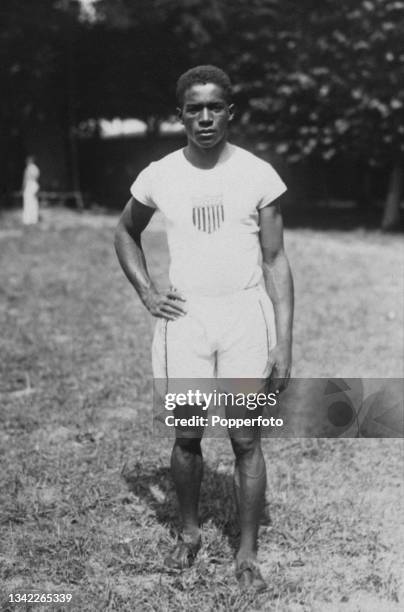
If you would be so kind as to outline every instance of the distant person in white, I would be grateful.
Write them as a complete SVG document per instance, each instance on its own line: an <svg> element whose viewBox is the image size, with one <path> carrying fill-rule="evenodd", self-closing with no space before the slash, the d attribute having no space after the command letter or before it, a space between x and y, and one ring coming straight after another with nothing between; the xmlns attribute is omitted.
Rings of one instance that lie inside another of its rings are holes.
<svg viewBox="0 0 404 612"><path fill-rule="evenodd" d="M26 164L23 177L22 193L23 199L23 211L22 216L23 224L28 225L37 223L39 219L39 204L38 200L39 184L39 180L40 172L33 156L28 156L26 159Z"/></svg>
<svg viewBox="0 0 404 612"><path fill-rule="evenodd" d="M283 226L278 197L287 189L271 165L227 141L228 125L233 117L230 79L222 70L212 66L198 66L184 73L177 82L178 113L187 133L187 146L151 164L140 173L131 188L131 198L124 209L116 232L115 247L123 270L149 312L158 318L153 343L152 357L154 378L177 379L198 378L271 379L273 391L280 392L290 377L293 309L293 285L290 269L283 245ZM266 584L256 563L258 531L266 487L266 471L258 428L244 430L241 437L230 438L236 459L234 479L241 533L239 549L236 556L236 576L242 588L266 589ZM202 543L197 511L203 469L200 428L184 431L178 431L172 454L171 464L183 525L176 547L166 560L168 567L181 569L191 564ZM170 255L170 290L159 293L148 273L140 236L157 208L165 217Z"/></svg>

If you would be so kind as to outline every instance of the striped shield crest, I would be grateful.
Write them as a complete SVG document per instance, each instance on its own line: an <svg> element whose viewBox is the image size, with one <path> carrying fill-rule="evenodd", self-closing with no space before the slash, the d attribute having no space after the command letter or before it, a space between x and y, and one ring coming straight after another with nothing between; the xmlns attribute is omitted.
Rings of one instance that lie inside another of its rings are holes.
<svg viewBox="0 0 404 612"><path fill-rule="evenodd" d="M197 206L192 209L192 218L194 226L199 230L208 233L212 233L218 230L224 221L224 208L222 204L215 204L217 205Z"/></svg>

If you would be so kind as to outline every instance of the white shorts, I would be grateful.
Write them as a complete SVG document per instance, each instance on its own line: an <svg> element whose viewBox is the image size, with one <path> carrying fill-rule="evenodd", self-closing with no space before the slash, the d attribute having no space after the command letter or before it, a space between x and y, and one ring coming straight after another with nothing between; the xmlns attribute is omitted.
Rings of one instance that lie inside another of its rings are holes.
<svg viewBox="0 0 404 612"><path fill-rule="evenodd" d="M250 378L259 379L266 378L270 374L269 353L276 343L274 313L272 303L263 287L259 285L233 294L216 297L186 296L187 314L175 321L158 320L155 330L152 348L153 375L155 379L216 378Z"/></svg>

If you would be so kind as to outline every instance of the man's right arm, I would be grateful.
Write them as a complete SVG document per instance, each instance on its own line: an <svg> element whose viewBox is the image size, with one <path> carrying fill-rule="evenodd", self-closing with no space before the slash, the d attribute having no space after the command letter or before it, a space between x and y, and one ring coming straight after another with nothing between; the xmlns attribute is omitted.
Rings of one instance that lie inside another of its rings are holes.
<svg viewBox="0 0 404 612"><path fill-rule="evenodd" d="M161 293L154 286L148 272L141 241L141 234L147 226L154 212L154 209L141 203L132 197L125 206L116 230L114 244L119 262L127 278L137 292L142 302L153 316L174 320L186 313L184 306L185 299L174 290Z"/></svg>

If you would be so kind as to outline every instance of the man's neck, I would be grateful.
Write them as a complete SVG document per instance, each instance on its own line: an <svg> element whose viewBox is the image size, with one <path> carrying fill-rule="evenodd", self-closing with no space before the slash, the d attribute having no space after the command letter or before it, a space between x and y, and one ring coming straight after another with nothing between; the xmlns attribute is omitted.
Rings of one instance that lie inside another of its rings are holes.
<svg viewBox="0 0 404 612"><path fill-rule="evenodd" d="M201 169L210 169L216 166L216 165L225 153L229 143L225 139L213 147L208 149L204 149L197 146L190 140L184 150L185 157L194 166Z"/></svg>

